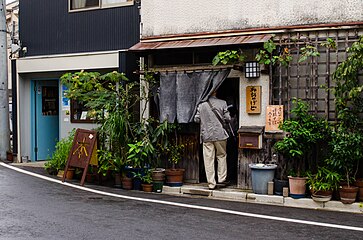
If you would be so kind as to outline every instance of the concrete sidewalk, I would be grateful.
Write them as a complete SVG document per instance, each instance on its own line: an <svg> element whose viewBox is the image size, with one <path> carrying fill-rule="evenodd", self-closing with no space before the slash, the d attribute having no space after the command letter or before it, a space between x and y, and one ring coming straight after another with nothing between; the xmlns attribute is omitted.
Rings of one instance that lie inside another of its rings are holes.
<svg viewBox="0 0 363 240"><path fill-rule="evenodd" d="M168 194L176 196L194 196L198 197L241 202L272 205L290 207L323 210L343 212L358 213L363 214L363 203L356 202L352 204L344 204L339 201L334 201L334 200L323 203L316 202L309 198L294 199L290 197L286 197L274 195L266 195L256 194L229 186L229 187L216 190L209 190L206 183L202 184L185 184L180 187L172 187L164 186L161 194ZM16 167L40 174L49 176L44 169L45 162L31 162L27 163L8 163Z"/></svg>

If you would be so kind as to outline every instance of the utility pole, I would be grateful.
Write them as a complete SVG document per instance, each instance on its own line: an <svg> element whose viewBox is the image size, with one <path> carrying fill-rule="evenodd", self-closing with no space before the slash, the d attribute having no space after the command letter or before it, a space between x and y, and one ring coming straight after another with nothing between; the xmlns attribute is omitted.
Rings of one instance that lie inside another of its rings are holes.
<svg viewBox="0 0 363 240"><path fill-rule="evenodd" d="M7 42L6 11L6 7L5 0L1 0L0 11L0 159L5 161L6 157L6 153L10 148L10 140L9 119L9 107L8 84L7 51Z"/></svg>

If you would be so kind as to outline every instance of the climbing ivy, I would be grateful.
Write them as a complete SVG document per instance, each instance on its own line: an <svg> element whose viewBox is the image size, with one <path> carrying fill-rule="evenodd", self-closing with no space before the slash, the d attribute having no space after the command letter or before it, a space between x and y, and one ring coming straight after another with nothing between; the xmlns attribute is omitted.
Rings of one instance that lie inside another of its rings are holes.
<svg viewBox="0 0 363 240"><path fill-rule="evenodd" d="M225 65L230 64L244 63L246 57L241 50L225 50L227 51L218 52L216 56L213 58L212 62L213 66L215 66L221 64Z"/></svg>

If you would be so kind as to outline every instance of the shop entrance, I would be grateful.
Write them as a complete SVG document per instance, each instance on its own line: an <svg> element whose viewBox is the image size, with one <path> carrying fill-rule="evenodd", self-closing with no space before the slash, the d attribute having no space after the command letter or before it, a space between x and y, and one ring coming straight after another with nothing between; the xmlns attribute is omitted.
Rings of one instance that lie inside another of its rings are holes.
<svg viewBox="0 0 363 240"><path fill-rule="evenodd" d="M31 159L36 161L41 160L45 160L52 156L59 137L59 128L58 85L58 80L32 80L32 107L31 130L32 139L31 143L32 149Z"/></svg>
<svg viewBox="0 0 363 240"><path fill-rule="evenodd" d="M217 92L217 97L226 101L232 120L231 124L234 131L236 137L239 123L239 78L227 78L222 84L219 88ZM230 137L227 142L227 180L231 182L231 184L236 184L237 182L238 170L237 166L238 160L238 145L237 138ZM200 167L199 165L200 173L200 182L207 182L206 178L204 166L202 149L202 145L201 145L199 158Z"/></svg>

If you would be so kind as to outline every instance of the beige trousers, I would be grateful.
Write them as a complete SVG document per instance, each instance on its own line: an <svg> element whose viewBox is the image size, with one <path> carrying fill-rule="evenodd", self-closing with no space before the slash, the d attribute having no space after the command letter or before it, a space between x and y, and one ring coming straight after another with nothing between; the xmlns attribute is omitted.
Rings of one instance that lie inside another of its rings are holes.
<svg viewBox="0 0 363 240"><path fill-rule="evenodd" d="M227 174L227 159L226 148L227 140L221 140L223 141L205 142L203 144L203 153L205 170L209 188L213 188L216 186L215 173L215 159L217 159L218 165L217 174L218 178L218 182L223 182L226 180Z"/></svg>

